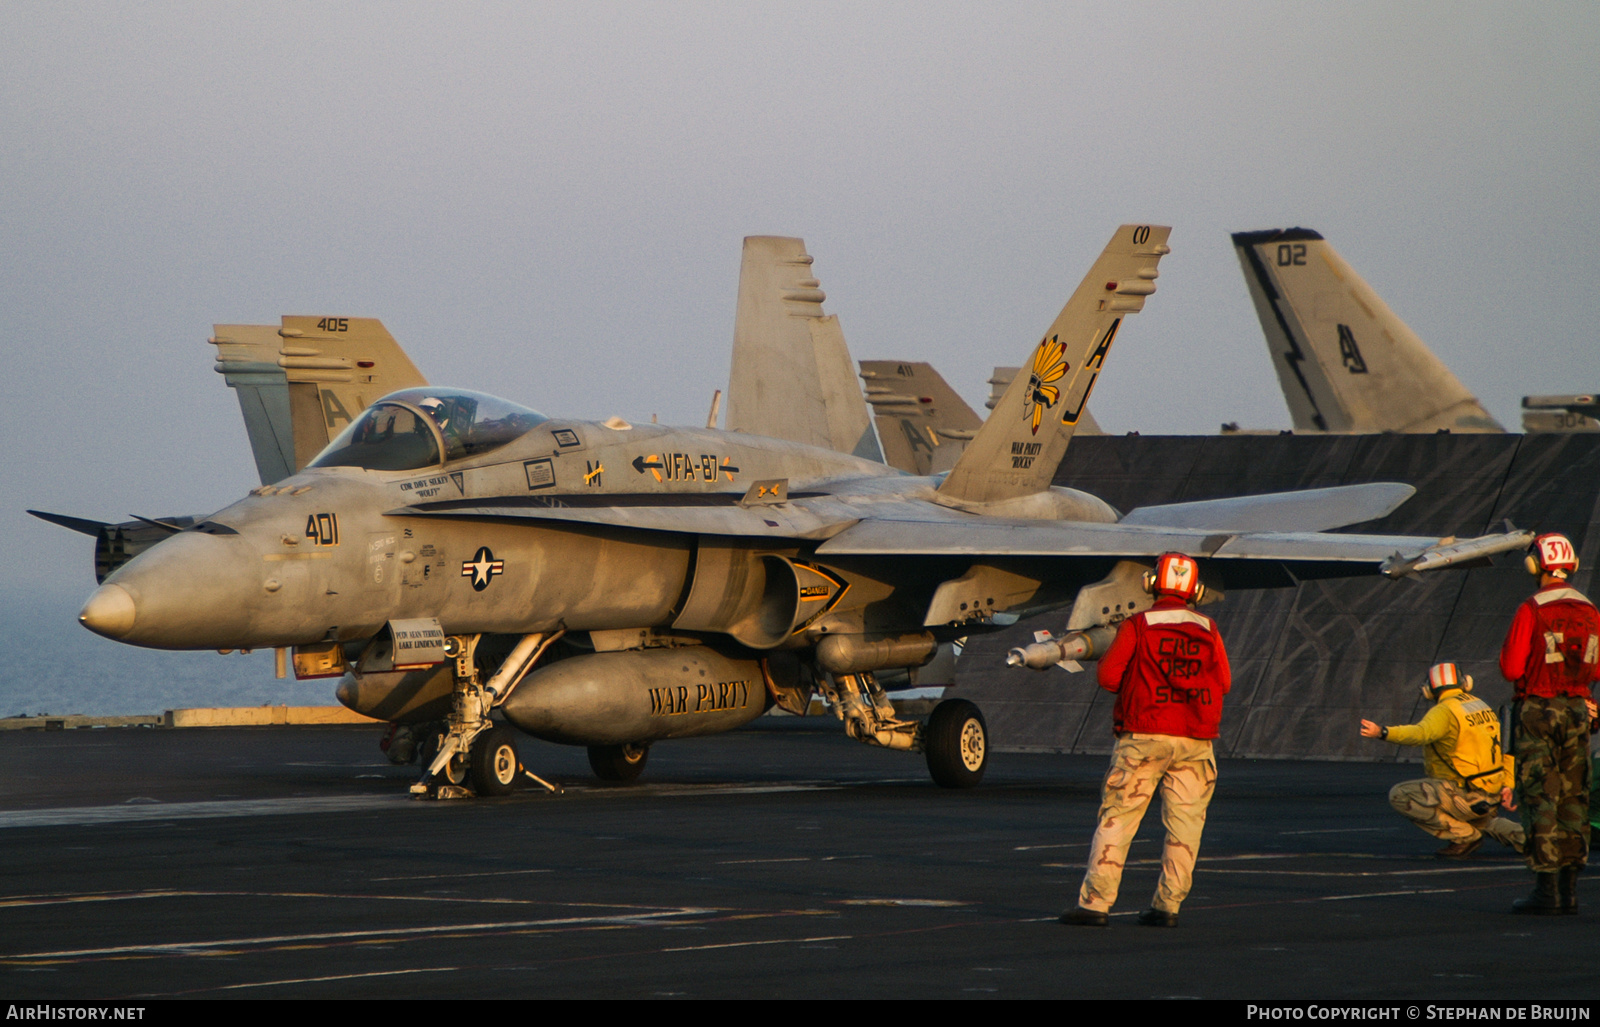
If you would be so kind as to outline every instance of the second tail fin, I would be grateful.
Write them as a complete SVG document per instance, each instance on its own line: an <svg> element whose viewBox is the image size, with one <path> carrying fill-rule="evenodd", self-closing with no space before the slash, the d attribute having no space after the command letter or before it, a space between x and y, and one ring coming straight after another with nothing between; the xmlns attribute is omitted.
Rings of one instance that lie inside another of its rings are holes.
<svg viewBox="0 0 1600 1027"><path fill-rule="evenodd" d="M812 272L812 259L799 238L755 236L744 239L732 361L727 399L727 428L834 450L881 462L883 458L836 314L824 316L821 306L825 296Z"/></svg>
<svg viewBox="0 0 1600 1027"><path fill-rule="evenodd" d="M1156 292L1157 264L1168 251L1170 227L1131 224L1121 226L1014 379L987 420L939 489L940 497L957 504L989 503L1046 491L1085 412L1087 401L1124 317L1142 309L1147 296Z"/></svg>

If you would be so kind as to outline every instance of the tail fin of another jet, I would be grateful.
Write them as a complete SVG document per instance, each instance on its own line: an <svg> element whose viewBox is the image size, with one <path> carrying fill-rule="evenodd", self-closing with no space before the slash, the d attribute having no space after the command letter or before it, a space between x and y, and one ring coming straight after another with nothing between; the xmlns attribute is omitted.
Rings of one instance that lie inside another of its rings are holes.
<svg viewBox="0 0 1600 1027"><path fill-rule="evenodd" d="M862 360L860 375L865 382L867 403L871 406L887 464L922 477L953 467L960 452L981 426L981 420L929 363L888 360Z"/></svg>
<svg viewBox="0 0 1600 1027"><path fill-rule="evenodd" d="M217 347L215 370L224 375L226 384L235 391L262 484L272 484L287 477L297 469L285 370L278 363L281 342L276 325L242 325L216 324L210 342Z"/></svg>
<svg viewBox="0 0 1600 1027"><path fill-rule="evenodd" d="M997 403L993 412L939 489L940 497L958 504L989 503L1046 491L1080 421L1095 382L1125 316L1142 310L1146 297L1155 291L1159 259L1168 252L1169 226L1122 225Z"/></svg>
<svg viewBox="0 0 1600 1027"><path fill-rule="evenodd" d="M1296 430L1355 432L1432 432L1443 428L1456 432L1504 432L1471 393L1317 232L1302 228L1237 233L1232 236Z"/></svg>
<svg viewBox="0 0 1600 1027"><path fill-rule="evenodd" d="M883 456L836 316L822 314L823 293L811 270L812 260L800 238L754 237L744 239L727 406L727 429L817 446L882 462Z"/></svg>
<svg viewBox="0 0 1600 1027"><path fill-rule="evenodd" d="M378 319L284 316L281 325L216 324L210 342L218 348L215 369L236 392L261 481L270 485L302 469L346 423L355 418L373 400L391 391L428 383Z"/></svg>
<svg viewBox="0 0 1600 1027"><path fill-rule="evenodd" d="M284 315L277 334L282 338L276 361L285 373L294 453L294 471L304 467L339 432L376 399L392 391L429 384L378 319L368 318Z"/></svg>

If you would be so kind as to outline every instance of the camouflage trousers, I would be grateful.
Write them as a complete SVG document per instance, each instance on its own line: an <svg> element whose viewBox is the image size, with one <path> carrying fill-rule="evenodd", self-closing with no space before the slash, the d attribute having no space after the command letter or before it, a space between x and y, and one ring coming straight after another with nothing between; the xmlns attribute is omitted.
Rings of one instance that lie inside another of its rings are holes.
<svg viewBox="0 0 1600 1027"><path fill-rule="evenodd" d="M1211 741L1156 734L1127 734L1118 739L1103 788L1102 801L1078 901L1081 907L1101 912L1109 911L1117 896L1128 851L1148 806L1159 789L1161 797L1162 819L1166 832L1161 871L1151 906L1156 909L1176 913L1189 892L1207 809L1215 789L1216 767Z"/></svg>
<svg viewBox="0 0 1600 1027"><path fill-rule="evenodd" d="M1518 700L1516 722L1517 791L1528 842L1526 854L1529 867L1536 872L1552 872L1566 866L1583 866L1587 859L1589 836L1589 720L1583 699L1570 697L1545 698L1530 696Z"/></svg>
<svg viewBox="0 0 1600 1027"><path fill-rule="evenodd" d="M1499 811L1499 796L1490 796L1446 780L1429 778L1398 783L1389 792L1389 802L1402 815L1433 836L1453 843L1472 842L1485 834L1512 849L1522 852L1525 839L1524 828L1512 820L1496 816Z"/></svg>

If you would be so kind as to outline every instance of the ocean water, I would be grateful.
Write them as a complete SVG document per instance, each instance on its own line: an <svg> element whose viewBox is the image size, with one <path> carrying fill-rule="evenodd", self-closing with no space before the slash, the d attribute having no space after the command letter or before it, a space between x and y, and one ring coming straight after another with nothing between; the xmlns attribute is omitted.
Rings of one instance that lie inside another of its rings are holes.
<svg viewBox="0 0 1600 1027"><path fill-rule="evenodd" d="M213 652L164 652L128 646L96 636L77 623L77 612L94 587L91 578L80 589L12 589L0 594L0 632L19 644L0 666L0 717L22 715L125 715L158 714L167 709L214 706L251 706L269 704L324 705L337 703L332 692L338 679L300 681L275 679L272 650L222 655Z"/></svg>

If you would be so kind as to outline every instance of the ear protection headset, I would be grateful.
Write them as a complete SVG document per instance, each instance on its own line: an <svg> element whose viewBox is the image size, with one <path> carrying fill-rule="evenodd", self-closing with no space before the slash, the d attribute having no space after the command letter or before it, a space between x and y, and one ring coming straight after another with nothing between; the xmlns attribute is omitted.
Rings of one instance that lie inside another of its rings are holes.
<svg viewBox="0 0 1600 1027"><path fill-rule="evenodd" d="M1187 601L1197 603L1201 601L1205 593L1205 588L1200 582L1197 562L1188 556L1180 553L1165 553L1159 557L1155 571L1145 571L1142 580L1144 591L1153 595L1167 594L1174 595Z"/></svg>
<svg viewBox="0 0 1600 1027"><path fill-rule="evenodd" d="M1473 686L1473 680L1470 675L1461 675L1455 663L1440 663L1430 668L1427 682L1421 686L1422 695L1426 700L1434 701L1446 690L1458 688L1469 693Z"/></svg>
<svg viewBox="0 0 1600 1027"><path fill-rule="evenodd" d="M1525 559L1525 567L1531 575L1549 574L1563 579L1578 570L1579 560L1569 539L1559 533L1549 533L1536 537L1530 552Z"/></svg>

